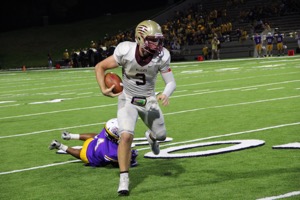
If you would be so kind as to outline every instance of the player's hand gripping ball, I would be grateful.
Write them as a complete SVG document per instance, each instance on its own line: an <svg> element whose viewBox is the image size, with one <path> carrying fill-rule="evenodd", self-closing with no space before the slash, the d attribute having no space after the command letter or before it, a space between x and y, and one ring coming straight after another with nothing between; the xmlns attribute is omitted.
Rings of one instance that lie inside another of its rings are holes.
<svg viewBox="0 0 300 200"><path fill-rule="evenodd" d="M117 93L119 93L123 91L123 87L122 80L118 75L112 72L109 72L105 74L104 81L106 85L107 88L109 88L113 85L115 85L114 89L111 91L116 94Z"/></svg>

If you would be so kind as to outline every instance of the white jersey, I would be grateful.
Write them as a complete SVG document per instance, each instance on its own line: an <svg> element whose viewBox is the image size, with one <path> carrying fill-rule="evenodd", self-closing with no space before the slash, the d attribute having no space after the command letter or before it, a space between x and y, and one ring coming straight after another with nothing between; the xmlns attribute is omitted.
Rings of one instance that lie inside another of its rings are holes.
<svg viewBox="0 0 300 200"><path fill-rule="evenodd" d="M170 54L169 52L165 47L159 55L153 57L151 61L147 64L145 66L141 66L136 59L137 43L133 42L126 41L118 44L118 46L116 47L113 55L118 64L123 68L122 72L123 72L122 78L124 91L127 94L131 96L140 96L147 97L155 95L155 84L158 72L164 73L170 71Z"/></svg>

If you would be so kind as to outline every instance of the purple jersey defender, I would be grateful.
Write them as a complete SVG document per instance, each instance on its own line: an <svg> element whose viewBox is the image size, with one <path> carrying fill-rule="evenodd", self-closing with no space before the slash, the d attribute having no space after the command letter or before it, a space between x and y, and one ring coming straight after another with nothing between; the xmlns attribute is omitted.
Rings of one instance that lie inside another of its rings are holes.
<svg viewBox="0 0 300 200"><path fill-rule="evenodd" d="M104 127L101 132L93 138L90 139L85 141L84 146L83 144L82 152L86 152L86 157L90 166L99 167L105 166L109 164L117 165L118 163L118 158L117 154L118 150L118 144L107 138L106 134L106 130ZM137 165L136 157L138 156L137 150L132 150L131 161L131 167L133 167Z"/></svg>

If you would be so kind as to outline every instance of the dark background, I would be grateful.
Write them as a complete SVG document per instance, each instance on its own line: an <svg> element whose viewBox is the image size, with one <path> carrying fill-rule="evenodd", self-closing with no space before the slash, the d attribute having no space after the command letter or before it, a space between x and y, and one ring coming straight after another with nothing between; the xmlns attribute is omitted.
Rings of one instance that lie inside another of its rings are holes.
<svg viewBox="0 0 300 200"><path fill-rule="evenodd" d="M25 28L36 26L41 26L59 24L68 23L85 19L89 19L103 15L109 15L123 12L127 12L145 10L163 6L176 2L180 2L177 0L152 0L150 1L124 0L56 0L10 0L2 4L0 9L1 17L1 24L0 31L3 32Z"/></svg>

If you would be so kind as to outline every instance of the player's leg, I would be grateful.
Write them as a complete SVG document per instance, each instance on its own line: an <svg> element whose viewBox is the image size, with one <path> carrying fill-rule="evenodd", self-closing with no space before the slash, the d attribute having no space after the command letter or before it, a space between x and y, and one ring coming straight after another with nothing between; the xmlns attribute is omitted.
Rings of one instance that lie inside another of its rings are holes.
<svg viewBox="0 0 300 200"><path fill-rule="evenodd" d="M129 169L131 162L131 144L133 140L133 135L130 133L126 132L122 132L120 136L120 138L118 148L118 159L120 175L120 178L118 191L119 195L128 195L129 193Z"/></svg>
<svg viewBox="0 0 300 200"><path fill-rule="evenodd" d="M262 57L262 45L260 43L258 46L258 51L259 57Z"/></svg>
<svg viewBox="0 0 300 200"><path fill-rule="evenodd" d="M81 149L76 149L69 147L68 147L66 151L66 152L70 154L74 157L80 159L80 155Z"/></svg>
<svg viewBox="0 0 300 200"><path fill-rule="evenodd" d="M256 49L257 57L261 56L259 55L259 51L258 44L256 44L255 49Z"/></svg>
<svg viewBox="0 0 300 200"><path fill-rule="evenodd" d="M75 157L79 159L80 159L80 153L81 149L75 149L67 146L63 144L56 140L53 140L50 144L49 148L50 150L57 149L65 151Z"/></svg>
<svg viewBox="0 0 300 200"><path fill-rule="evenodd" d="M93 138L98 134L94 133L83 133L85 134L80 134L80 135L79 139L85 141L88 139Z"/></svg>
<svg viewBox="0 0 300 200"><path fill-rule="evenodd" d="M267 45L266 52L266 54L269 58L270 54L270 45Z"/></svg>
<svg viewBox="0 0 300 200"><path fill-rule="evenodd" d="M133 139L133 134L125 131L123 131L120 136L120 138L118 148L118 159L120 172L128 171L129 169L131 158L131 146Z"/></svg>
<svg viewBox="0 0 300 200"><path fill-rule="evenodd" d="M284 50L283 43L281 43L280 47L281 51L281 55L284 56Z"/></svg>
<svg viewBox="0 0 300 200"><path fill-rule="evenodd" d="M131 97L126 97L124 92L119 96L118 107L118 113L117 113L119 129L120 138L118 148L118 159L120 175L120 179L118 191L119 195L129 195L129 169L131 161L131 145L133 140L133 136L138 114L135 106L131 104Z"/></svg>
<svg viewBox="0 0 300 200"><path fill-rule="evenodd" d="M156 138L154 133L150 130L150 129L145 132L145 137L146 137L149 144L153 153L156 155L158 155L160 153L160 149L159 144Z"/></svg>
<svg viewBox="0 0 300 200"><path fill-rule="evenodd" d="M160 150L158 141L164 141L166 138L166 131L163 114L157 102L158 101L148 101L148 103L151 103L155 105L148 105L147 103L147 107L152 107L156 108L149 111L141 112L140 115L141 118L149 129L145 133L145 135L148 141L152 151L155 155L159 154Z"/></svg>
<svg viewBox="0 0 300 200"><path fill-rule="evenodd" d="M69 131L63 131L61 135L61 138L65 140L80 140L84 141L90 138L92 138L96 136L98 134L93 133L89 133L79 134L70 133Z"/></svg>

